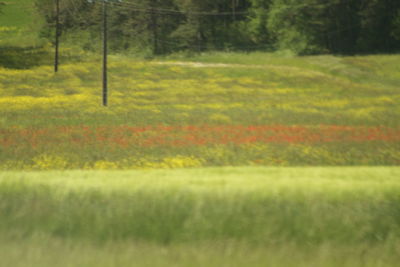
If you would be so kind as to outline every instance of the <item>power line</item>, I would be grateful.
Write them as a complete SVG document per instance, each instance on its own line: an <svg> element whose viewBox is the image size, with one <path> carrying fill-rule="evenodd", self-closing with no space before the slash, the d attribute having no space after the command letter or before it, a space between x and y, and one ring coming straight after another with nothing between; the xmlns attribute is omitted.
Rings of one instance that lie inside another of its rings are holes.
<svg viewBox="0 0 400 267"><path fill-rule="evenodd" d="M79 9L80 7L76 5L76 2L80 0L68 0L71 5L73 9L74 10L66 9L67 13L73 17L78 17L79 21L83 21L84 23L89 24L93 22L93 21L81 14L80 10ZM101 11L100 9L99 11Z"/></svg>
<svg viewBox="0 0 400 267"><path fill-rule="evenodd" d="M155 8L147 6L139 5L127 2L115 2L112 4L120 7L124 7L134 11L156 12L160 14L169 14L167 13L176 14L190 15L219 16L224 16L243 15L247 15L255 13L251 11L228 12L212 11L214 12L206 11L184 11L172 9ZM288 5L280 5L279 8L291 8L312 7L323 7L326 5L334 5L334 3L323 4L319 3L313 3L315 4L310 4ZM93 0L93 2L100 1L98 0Z"/></svg>
<svg viewBox="0 0 400 267"><path fill-rule="evenodd" d="M252 13L247 11L239 12L222 12L216 11L212 12L200 11L183 11L171 9L155 8L150 7L146 6L141 6L129 3L121 2L116 2L112 4L120 7L124 7L134 11L155 12L159 14L174 14L193 15L197 15L202 16L200 15L209 16L231 16L235 14L242 15L248 14Z"/></svg>

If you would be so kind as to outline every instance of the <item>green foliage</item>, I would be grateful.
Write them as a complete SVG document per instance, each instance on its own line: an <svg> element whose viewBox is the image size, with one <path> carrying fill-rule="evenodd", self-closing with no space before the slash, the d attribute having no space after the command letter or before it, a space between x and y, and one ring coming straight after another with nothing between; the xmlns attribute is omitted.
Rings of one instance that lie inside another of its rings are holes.
<svg viewBox="0 0 400 267"><path fill-rule="evenodd" d="M122 2L108 3L109 39L111 53L127 51L145 56L150 56L182 51L198 52L214 50L233 51L271 50L276 49L302 55L331 53L344 54L387 52L397 52L400 45L398 30L398 21L400 2L396 0L333 0L329 1L315 0L206 0L169 0L165 1L155 0L126 0ZM37 10L29 12L25 9L18 10L7 3L0 21L7 27L6 31L0 27L0 36L5 36L0 45L13 46L37 46L36 34L41 21L46 21L41 30L41 36L53 42L54 38L55 8L53 0L23 0L25 4L34 2ZM60 2L60 20L63 45L79 45L82 49L94 51L98 50L101 37L102 6L101 1L68 0ZM12 30L13 25L20 25L24 21L23 39L20 30ZM24 18L17 22L13 17Z"/></svg>
<svg viewBox="0 0 400 267"><path fill-rule="evenodd" d="M249 11L248 21L245 23L247 27L248 34L251 39L255 44L260 45L267 45L271 46L275 41L270 33L268 29L267 21L270 14L269 11L272 1L270 0L250 0L251 5Z"/></svg>
<svg viewBox="0 0 400 267"><path fill-rule="evenodd" d="M176 28L184 17L176 13L177 8L172 0L148 0L132 1L128 0L123 2L121 5L111 6L110 11L110 41L113 45L114 49L121 50L125 49L136 50L149 50L150 54L156 55L159 54L164 54L173 50L176 46L170 35ZM164 12L161 10L169 10Z"/></svg>
<svg viewBox="0 0 400 267"><path fill-rule="evenodd" d="M400 5L398 1L386 0L373 0L362 2L354 0L348 1L337 0L333 1L328 1L311 0L300 3L294 0L274 0L269 11L268 25L271 32L275 34L278 48L291 50L298 54L333 53L342 53L351 54L359 52L371 52L396 51L400 43L393 38L393 32L395 32L395 14L400 9Z"/></svg>
<svg viewBox="0 0 400 267"><path fill-rule="evenodd" d="M397 32L399 27L397 20L400 7L400 2L393 0L369 0L361 2L354 0L347 1L341 0L324 1L320 0L308 0L300 2L296 0L244 0L192 1L174 0L163 1L155 0L143 0L135 1L127 0L121 3L108 3L110 52L128 51L149 56L180 51L191 51L198 52L210 50L270 50L274 48L280 50L291 51L295 54L310 54L333 53L349 54L375 52L397 52L400 43ZM83 49L94 51L100 48L102 12L102 4L98 1L90 2L82 0L67 0L60 3L60 19L63 45L78 45ZM53 0L34 0L37 11L32 13L31 18L39 14L45 22L40 34L53 42L54 38L55 9ZM14 35L14 42L2 40L3 45L12 46L22 41L15 30L11 32L9 27L8 33L0 28L0 34L8 37ZM6 6L4 16L12 18L13 12ZM38 23L35 29L31 28L31 35L37 32ZM35 38L31 37L23 41L26 42ZM24 12L23 18L29 18Z"/></svg>
<svg viewBox="0 0 400 267"><path fill-rule="evenodd" d="M246 21L246 16L241 14L248 9L249 3L246 1L225 1L221 0L215 1L201 1L195 0L189 1L175 0L179 8L183 13L185 17L184 21L172 35L183 42L184 48L197 51L201 51L209 49L214 50L226 50L231 48L240 47L246 49L246 45L250 44L245 32L241 27L241 22Z"/></svg>
<svg viewBox="0 0 400 267"><path fill-rule="evenodd" d="M396 17L400 10L400 2L396 0L369 0L361 7L359 12L360 16L360 29L358 32L358 36L357 44L354 49L366 53L376 52L395 51L400 47L400 40L396 38Z"/></svg>
<svg viewBox="0 0 400 267"><path fill-rule="evenodd" d="M398 10L397 14L394 18L393 20L393 24L392 37L396 39L396 40L400 40L400 10Z"/></svg>
<svg viewBox="0 0 400 267"><path fill-rule="evenodd" d="M293 51L297 54L305 54L322 52L320 46L316 43L315 36L315 31L313 25L322 23L320 22L321 16L321 11L323 7L315 6L316 1L312 0L305 3L299 4L297 0L273 0L270 8L268 20L268 29L276 36L278 48L283 50L287 49Z"/></svg>

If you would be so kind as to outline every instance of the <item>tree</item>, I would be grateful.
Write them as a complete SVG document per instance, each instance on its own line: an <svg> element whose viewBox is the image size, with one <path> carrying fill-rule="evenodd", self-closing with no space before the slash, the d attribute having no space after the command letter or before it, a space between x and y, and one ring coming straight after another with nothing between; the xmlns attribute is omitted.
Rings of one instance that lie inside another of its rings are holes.
<svg viewBox="0 0 400 267"><path fill-rule="evenodd" d="M100 7L85 0L60 0L60 5L59 22L61 26L61 32L71 32L82 29L87 29L91 27L96 27L99 23L101 18L99 11ZM41 33L43 37L53 38L54 32L54 28L56 17L55 0L35 0L35 5L38 12L46 21Z"/></svg>
<svg viewBox="0 0 400 267"><path fill-rule="evenodd" d="M276 39L276 45L278 49L288 49L298 54L305 54L328 53L327 44L326 32L329 31L329 19L327 16L328 11L332 1L328 2L321 0L307 0L303 1L293 0L273 0L268 15L267 29L273 34Z"/></svg>
<svg viewBox="0 0 400 267"><path fill-rule="evenodd" d="M377 52L390 52L398 50L400 45L399 39L396 39L396 32L398 28L398 19L400 8L400 1L396 0L365 0L360 12L361 22L361 28L360 37L358 41L358 45L359 51L366 53Z"/></svg>
<svg viewBox="0 0 400 267"><path fill-rule="evenodd" d="M173 41L170 35L178 26L182 18L172 0L125 0L123 3L115 5L110 11L110 40L114 40L112 42L114 49L132 49L147 50L151 54L161 54L169 52L174 49Z"/></svg>
<svg viewBox="0 0 400 267"><path fill-rule="evenodd" d="M248 44L249 40L247 31L244 27L243 22L247 21L247 16L245 13L251 4L246 0L175 0L176 4L184 15L184 19L172 35L181 44L181 48L200 51L210 49L230 49Z"/></svg>
<svg viewBox="0 0 400 267"><path fill-rule="evenodd" d="M124 0L120 2L109 2L109 42L111 51L134 50L147 54L163 54L179 50L203 51L208 50L249 50L254 47L264 49L289 49L300 55L327 53L346 54L400 51L400 0L222 0ZM60 22L63 34L83 37L73 39L85 48L92 49L98 46L93 40L101 36L101 0L68 0L60 0ZM55 9L54 0L35 0L37 9L47 23L41 35L54 39Z"/></svg>
<svg viewBox="0 0 400 267"><path fill-rule="evenodd" d="M393 19L392 23L392 27L391 36L398 41L400 41L400 8L397 12L396 16Z"/></svg>
<svg viewBox="0 0 400 267"><path fill-rule="evenodd" d="M255 44L260 45L271 45L274 41L273 37L269 30L267 25L269 14L269 10L272 4L272 0L250 0L250 5L249 11L248 20L246 24L249 37Z"/></svg>

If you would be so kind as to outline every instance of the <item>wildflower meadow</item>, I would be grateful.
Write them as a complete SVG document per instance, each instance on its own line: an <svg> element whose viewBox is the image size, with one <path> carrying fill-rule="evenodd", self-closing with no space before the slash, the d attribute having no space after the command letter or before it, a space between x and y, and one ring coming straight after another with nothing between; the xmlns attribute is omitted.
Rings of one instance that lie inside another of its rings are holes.
<svg viewBox="0 0 400 267"><path fill-rule="evenodd" d="M381 165L394 166L400 163L400 132L398 100L400 96L397 84L395 56L373 56L336 58L331 56L307 57L299 59L287 59L260 54L247 56L236 56L237 63L225 62L227 57L217 54L213 57L207 56L196 58L198 63L168 59L153 61L132 60L117 56L111 57L110 76L110 107L101 107L101 94L100 69L93 61L80 64L65 64L56 75L47 66L26 70L1 69L0 73L1 87L0 109L2 114L0 122L1 170L33 169L121 169L130 169L155 167L245 166L250 165L273 166L314 166Z"/></svg>

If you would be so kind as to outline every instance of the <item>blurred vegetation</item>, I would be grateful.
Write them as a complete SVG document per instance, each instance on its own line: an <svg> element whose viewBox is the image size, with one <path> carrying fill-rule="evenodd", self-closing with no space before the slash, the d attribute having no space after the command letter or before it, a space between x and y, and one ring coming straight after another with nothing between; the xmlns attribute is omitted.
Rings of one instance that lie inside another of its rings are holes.
<svg viewBox="0 0 400 267"><path fill-rule="evenodd" d="M349 267L382 266L394 267L398 265L400 232L399 225L399 167L357 168L205 168L190 170L112 171L16 172L0 172L0 254L2 262L18 266L111 266L131 265L132 260L138 266L263 266L267 263L276 266L345 266Z"/></svg>

